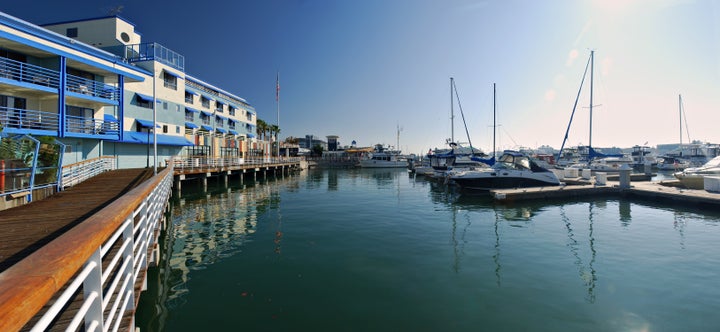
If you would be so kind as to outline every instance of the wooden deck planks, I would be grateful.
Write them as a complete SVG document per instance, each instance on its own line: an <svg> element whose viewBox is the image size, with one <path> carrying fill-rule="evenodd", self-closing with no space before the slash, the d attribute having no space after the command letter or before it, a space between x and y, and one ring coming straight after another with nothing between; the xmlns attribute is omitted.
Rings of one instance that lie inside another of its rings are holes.
<svg viewBox="0 0 720 332"><path fill-rule="evenodd" d="M65 191L56 194L43 200L6 210L0 212L0 273L34 251L53 240L72 227L99 210L152 176L152 169L123 169L103 173Z"/></svg>

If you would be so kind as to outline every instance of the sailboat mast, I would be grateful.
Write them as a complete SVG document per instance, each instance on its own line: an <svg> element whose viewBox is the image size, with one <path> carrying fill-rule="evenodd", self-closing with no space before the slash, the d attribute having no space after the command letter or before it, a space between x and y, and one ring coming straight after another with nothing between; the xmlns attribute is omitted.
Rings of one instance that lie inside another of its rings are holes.
<svg viewBox="0 0 720 332"><path fill-rule="evenodd" d="M590 81L590 96L589 115L590 119L589 126L589 146L591 149L592 145L592 122L593 114L592 116L593 98L593 83L594 61L594 50L591 50L591 60Z"/></svg>
<svg viewBox="0 0 720 332"><path fill-rule="evenodd" d="M453 81L453 77L450 77L450 96L451 106L450 110L451 128L451 143L455 143L454 136L454 117L453 104L454 106L453 97L453 85L454 85Z"/></svg>
<svg viewBox="0 0 720 332"><path fill-rule="evenodd" d="M497 156L496 155L496 85L497 84L493 83L493 157Z"/></svg>
<svg viewBox="0 0 720 332"><path fill-rule="evenodd" d="M680 148L682 152L682 98L680 93L679 95L679 122L680 126L679 130L680 136Z"/></svg>

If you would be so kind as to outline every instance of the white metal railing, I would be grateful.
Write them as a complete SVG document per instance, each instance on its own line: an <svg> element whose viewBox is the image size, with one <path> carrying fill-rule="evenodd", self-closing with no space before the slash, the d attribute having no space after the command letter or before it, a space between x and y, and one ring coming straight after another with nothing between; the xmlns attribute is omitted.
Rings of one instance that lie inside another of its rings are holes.
<svg viewBox="0 0 720 332"><path fill-rule="evenodd" d="M238 168L246 168L281 165L286 164L297 164L303 159L299 157L278 158L274 157L262 158L252 158L230 157L221 158L203 157L174 157L173 162L176 171L180 171L180 172L196 170L203 170L222 167L229 168L237 167Z"/></svg>
<svg viewBox="0 0 720 332"><path fill-rule="evenodd" d="M86 331L118 331L124 319L134 312L136 302L135 283L144 279L149 260L149 249L153 247L162 224L163 213L168 203L173 179L172 164L166 170L120 198L67 233L67 237L58 238L54 243L60 242L57 247L76 244L76 248L54 253L54 255L69 256L81 255L85 261L83 265L76 264L77 268L68 267L62 271L45 271L43 266L32 266L33 262L24 264L8 275L15 266L0 275L0 287L9 286L3 276L12 279L27 273L54 274L47 283L68 285L51 305L33 325L30 331L42 331L57 328L54 324L61 315L71 321L66 330L75 331L82 325ZM15 329L8 317L27 316L26 310L16 309L22 313L0 311L0 330ZM27 287L23 290L16 290L9 296L11 301L24 301L23 298L35 297L28 293L34 290ZM82 287L83 297L79 309L74 313L67 307ZM48 293L49 286L37 285L44 295ZM87 236L83 243L65 243L67 239L77 241ZM73 275L67 282L60 280L60 275ZM134 325L132 316L130 316L130 329ZM133 210L126 209L129 204ZM151 260L158 259L151 256Z"/></svg>
<svg viewBox="0 0 720 332"><path fill-rule="evenodd" d="M62 167L61 188L64 189L76 185L101 173L116 169L116 162L115 157L107 156L96 158L73 164Z"/></svg>

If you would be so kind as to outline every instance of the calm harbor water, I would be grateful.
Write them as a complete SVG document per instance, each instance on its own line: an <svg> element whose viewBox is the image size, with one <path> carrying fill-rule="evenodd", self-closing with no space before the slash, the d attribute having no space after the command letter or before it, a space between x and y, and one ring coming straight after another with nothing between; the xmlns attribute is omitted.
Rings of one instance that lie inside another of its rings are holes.
<svg viewBox="0 0 720 332"><path fill-rule="evenodd" d="M299 175L205 193L183 193L183 198L173 202L169 230L162 240L162 262L152 270L136 318L141 331L247 330L252 331L715 331L720 330L720 245L720 212L647 201L600 199L522 203L498 205L484 197L463 195L429 181L408 175L405 169L310 170Z"/></svg>

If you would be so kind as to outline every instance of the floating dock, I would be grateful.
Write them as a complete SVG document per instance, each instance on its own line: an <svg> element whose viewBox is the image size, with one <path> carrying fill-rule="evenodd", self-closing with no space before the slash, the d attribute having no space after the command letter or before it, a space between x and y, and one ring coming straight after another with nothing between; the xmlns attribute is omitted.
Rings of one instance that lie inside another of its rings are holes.
<svg viewBox="0 0 720 332"><path fill-rule="evenodd" d="M494 200L500 202L513 202L544 199L555 199L612 195L621 196L631 196L677 202L703 205L720 206L720 193L703 190L688 189L678 186L677 181L652 182L631 182L629 187L623 188L618 181L607 181L605 185L597 185L592 181L575 180L577 181L569 181L565 183L574 183L563 186L491 190L489 193Z"/></svg>

